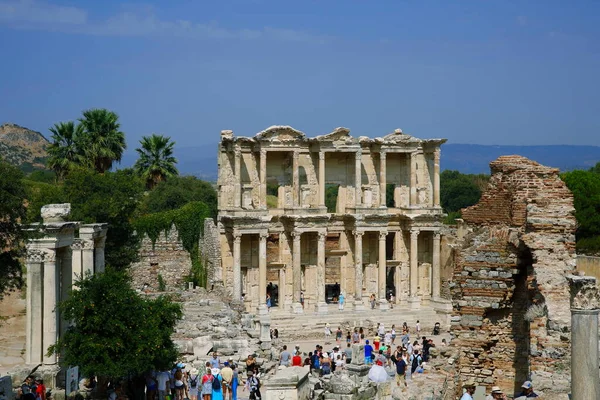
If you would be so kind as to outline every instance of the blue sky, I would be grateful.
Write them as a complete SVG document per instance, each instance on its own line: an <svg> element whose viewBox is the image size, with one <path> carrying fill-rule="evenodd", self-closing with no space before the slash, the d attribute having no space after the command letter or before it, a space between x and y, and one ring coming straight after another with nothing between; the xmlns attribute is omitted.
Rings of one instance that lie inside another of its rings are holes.
<svg viewBox="0 0 600 400"><path fill-rule="evenodd" d="M47 134L53 123L77 118L83 109L102 106L118 112L131 151L142 136L155 132L171 136L179 146L189 147L218 142L221 129L233 129L236 134L248 136L274 124L292 125L311 136L326 133L338 126L348 127L353 135L381 136L397 128L422 138L445 137L452 143L501 144L599 144L600 112L600 1L375 1L287 1L245 0L231 1L84 1L0 0L0 122L13 122Z"/></svg>

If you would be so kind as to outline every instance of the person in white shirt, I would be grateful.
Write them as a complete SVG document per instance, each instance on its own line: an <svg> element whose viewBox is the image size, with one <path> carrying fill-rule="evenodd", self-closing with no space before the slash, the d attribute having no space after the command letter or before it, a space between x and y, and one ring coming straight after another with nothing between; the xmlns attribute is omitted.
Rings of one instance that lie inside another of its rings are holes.
<svg viewBox="0 0 600 400"><path fill-rule="evenodd" d="M159 396L159 400L165 400L165 397L167 393L167 387L171 388L169 384L170 380L169 372L163 371L156 376L158 394Z"/></svg>
<svg viewBox="0 0 600 400"><path fill-rule="evenodd" d="M470 381L468 381L463 384L463 388L465 389L465 393L463 395L460 399L461 400L473 400L472 396L475 392L475 386L474 382Z"/></svg>

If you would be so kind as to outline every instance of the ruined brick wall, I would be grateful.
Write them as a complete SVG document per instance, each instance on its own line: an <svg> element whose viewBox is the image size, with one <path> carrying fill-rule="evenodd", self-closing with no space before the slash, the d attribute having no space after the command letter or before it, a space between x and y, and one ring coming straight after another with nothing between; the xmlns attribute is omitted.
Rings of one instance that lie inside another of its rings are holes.
<svg viewBox="0 0 600 400"><path fill-rule="evenodd" d="M132 283L134 288L141 289L145 284L149 285L151 290L158 290L158 275L161 275L166 285L168 290L185 287L185 277L189 275L191 264L189 253L184 248L179 239L177 229L173 226L168 232L162 232L153 247L151 241L146 235L142 238L141 247L139 252L140 260L130 266L130 273L132 277Z"/></svg>
<svg viewBox="0 0 600 400"><path fill-rule="evenodd" d="M488 187L478 204L462 211L463 219L474 231L465 237L461 247L456 251L454 276L450 284L453 303L452 331L456 337L452 344L460 348L459 366L462 380L473 378L485 386L499 385L508 393L514 393L525 380L533 380L537 390L553 393L565 393L569 390L570 336L570 318L569 291L565 275L575 268L575 221L572 195L558 175L559 170L546 167L520 156L503 156L490 164L492 175Z"/></svg>

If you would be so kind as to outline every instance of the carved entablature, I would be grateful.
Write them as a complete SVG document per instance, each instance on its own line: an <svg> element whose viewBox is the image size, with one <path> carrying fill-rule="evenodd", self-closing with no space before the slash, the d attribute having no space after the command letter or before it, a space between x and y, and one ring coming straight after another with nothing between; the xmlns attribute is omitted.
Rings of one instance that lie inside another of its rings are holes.
<svg viewBox="0 0 600 400"><path fill-rule="evenodd" d="M596 283L595 277L582 277L569 275L567 278L570 282L571 296L571 310L600 310L600 289Z"/></svg>

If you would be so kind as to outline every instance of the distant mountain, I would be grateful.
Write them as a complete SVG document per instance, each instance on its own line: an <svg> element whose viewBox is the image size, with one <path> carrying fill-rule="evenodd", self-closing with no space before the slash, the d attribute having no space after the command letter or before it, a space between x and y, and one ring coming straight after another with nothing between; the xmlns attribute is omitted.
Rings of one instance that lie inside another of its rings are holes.
<svg viewBox="0 0 600 400"><path fill-rule="evenodd" d="M0 126L0 155L3 159L27 172L37 169L44 169L47 156L47 147L49 143L47 139L40 133L11 123L6 123Z"/></svg>
<svg viewBox="0 0 600 400"><path fill-rule="evenodd" d="M484 173L489 174L489 163L502 155L521 155L544 165L558 168L562 171L577 169L588 169L600 161L600 147L596 146L546 145L538 146L513 146L491 145L453 144L446 144L442 146L441 169L457 170L463 173Z"/></svg>
<svg viewBox="0 0 600 400"><path fill-rule="evenodd" d="M444 144L442 148L441 169L457 170L463 173L482 173L489 174L489 163L502 155L521 155L548 166L556 167L563 171L578 169L588 169L600 161L600 146L576 146L564 145L542 146L508 146L486 145L456 144ZM217 181L217 143L196 147L175 148L175 155L178 160L178 168L181 174L193 175L206 180ZM128 167L133 165L138 156L133 153L126 153L120 167Z"/></svg>

